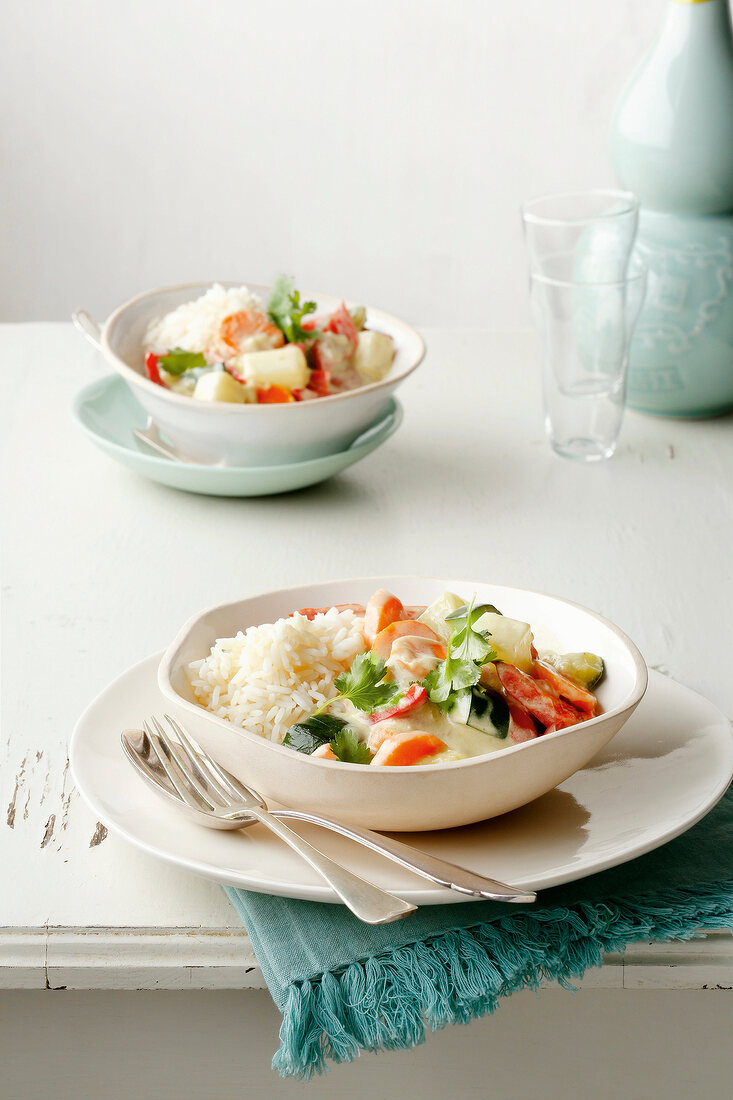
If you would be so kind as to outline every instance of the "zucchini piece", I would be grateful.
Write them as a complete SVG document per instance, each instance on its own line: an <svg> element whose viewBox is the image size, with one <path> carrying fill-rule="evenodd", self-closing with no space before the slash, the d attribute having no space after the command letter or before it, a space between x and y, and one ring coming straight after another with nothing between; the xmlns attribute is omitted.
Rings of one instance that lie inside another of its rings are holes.
<svg viewBox="0 0 733 1100"><path fill-rule="evenodd" d="M469 724L468 720L470 716L471 704L471 694L470 690L459 695L449 713L450 718L455 722L459 724L465 725Z"/></svg>
<svg viewBox="0 0 733 1100"><path fill-rule="evenodd" d="M595 654L587 652L583 653L553 654L543 656L544 660L565 676L587 690L592 690L600 681L604 673L605 668L603 659Z"/></svg>
<svg viewBox="0 0 733 1100"><path fill-rule="evenodd" d="M449 716L456 722L467 725L483 733L503 740L508 736L510 719L508 704L502 695L490 689L486 690L474 686L457 700Z"/></svg>
<svg viewBox="0 0 733 1100"><path fill-rule="evenodd" d="M510 720L509 706L503 696L491 690L483 690L474 686L471 690L470 699L470 710L467 724L484 733L502 739L508 736Z"/></svg>
<svg viewBox="0 0 733 1100"><path fill-rule="evenodd" d="M283 739L283 744L288 746L298 751L309 755L322 745L328 743L347 726L347 722L335 716L322 713L296 723L289 728Z"/></svg>

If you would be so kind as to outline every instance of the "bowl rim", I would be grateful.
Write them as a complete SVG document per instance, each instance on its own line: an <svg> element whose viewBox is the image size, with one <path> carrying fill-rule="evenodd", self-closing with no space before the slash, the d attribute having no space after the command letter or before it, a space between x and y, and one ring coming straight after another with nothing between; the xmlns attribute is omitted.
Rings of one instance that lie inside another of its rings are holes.
<svg viewBox="0 0 733 1100"><path fill-rule="evenodd" d="M594 727L635 709L645 694L648 683L648 669L640 650L627 634L605 617L577 602L549 593L490 582L464 581L452 579L451 584L489 584L494 588L552 600L580 611L592 618L611 631L623 645L633 662L635 673L634 683L627 697L617 706L583 722L525 742L512 744L489 753L439 765L395 765L377 770L376 775L422 774L462 769L532 748L536 745ZM209 607L193 615L184 623L162 655L158 670L158 686L162 693L173 702L229 731L235 731L253 743L264 744L268 749L292 757L294 751L287 746L257 735L222 718L203 707L184 698L172 687L171 676L175 657L194 628L204 617L248 600L298 591L310 585L296 585L283 588L269 589ZM330 761L300 753L306 763L312 766L345 769L364 774L364 765ZM385 576L364 576L315 582L315 586L384 581ZM445 583L446 579L415 574L393 575L392 580L419 580Z"/></svg>
<svg viewBox="0 0 733 1100"><path fill-rule="evenodd" d="M416 340L418 349L416 358L398 373L388 375L385 379L338 394L332 394L314 401L302 402L289 402L276 405L240 404L225 402L198 402L192 406L190 396L177 393L155 384L120 358L111 345L110 336L126 312L146 299L170 292L199 289L203 292L216 284L229 288L243 286L255 292L271 290L264 284L214 280L210 282L191 282L160 287L140 293L124 302L113 311L102 325L100 339L103 352L118 372L130 382L159 397L181 407L192 408L216 415L252 415L252 410L287 410L312 406L321 407L323 402L345 401L361 394L375 392L403 381L422 363L426 353L425 343L420 333L398 317L385 311L367 306L367 315L397 327ZM318 301L335 305L345 299L309 291L308 296Z"/></svg>

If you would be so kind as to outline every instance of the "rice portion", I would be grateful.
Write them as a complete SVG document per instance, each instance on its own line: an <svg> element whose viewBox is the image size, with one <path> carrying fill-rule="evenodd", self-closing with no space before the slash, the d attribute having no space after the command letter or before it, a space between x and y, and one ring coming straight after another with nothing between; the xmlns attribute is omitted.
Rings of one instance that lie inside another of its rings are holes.
<svg viewBox="0 0 733 1100"><path fill-rule="evenodd" d="M355 656L364 650L363 617L349 610L339 611L333 608L311 620L299 614L268 624L250 627L233 638L217 640L208 657L189 666L189 677L197 702L217 715L257 735L281 743L289 727L335 694L334 679L351 666Z"/></svg>
<svg viewBox="0 0 733 1100"><path fill-rule="evenodd" d="M220 284L215 284L198 299L182 304L173 311L151 322L147 329L144 341L145 350L159 355L177 347L193 352L202 352L212 347L216 339L220 325L224 318L242 309L261 309L262 305L260 298L245 287L226 289Z"/></svg>

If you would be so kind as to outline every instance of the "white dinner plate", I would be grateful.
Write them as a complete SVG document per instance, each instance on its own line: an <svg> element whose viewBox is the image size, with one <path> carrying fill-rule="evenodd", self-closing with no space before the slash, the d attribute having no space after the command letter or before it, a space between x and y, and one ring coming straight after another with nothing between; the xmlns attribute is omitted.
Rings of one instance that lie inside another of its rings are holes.
<svg viewBox="0 0 733 1100"><path fill-rule="evenodd" d="M438 856L522 888L539 890L587 876L648 852L685 831L713 807L725 791L733 775L733 734L728 720L715 706L689 689L652 670L646 695L625 727L591 763L554 790L519 810L480 824L436 832L401 834L401 838ZM105 825L148 854L218 882L255 891L310 900L334 902L338 900L306 863L259 824L238 832L215 831L196 825L148 788L122 754L120 731L137 726L149 715L174 710L157 688L158 653L133 667L108 686L82 715L71 738L70 761L75 781L92 810ZM436 886L350 841L321 828L290 822L303 836L368 879L416 904L458 903L470 899Z"/></svg>

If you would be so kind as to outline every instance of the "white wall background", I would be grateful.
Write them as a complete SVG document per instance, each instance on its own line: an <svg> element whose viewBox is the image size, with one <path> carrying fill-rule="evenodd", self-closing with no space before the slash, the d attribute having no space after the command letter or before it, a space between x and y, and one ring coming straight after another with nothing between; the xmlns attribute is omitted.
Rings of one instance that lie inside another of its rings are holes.
<svg viewBox="0 0 733 1100"><path fill-rule="evenodd" d="M610 184L613 180L606 144L609 121L618 92L661 21L665 0L368 0L264 0L4 0L0 56L0 235L0 320L63 319L81 305L102 319L121 300L158 284L216 278L268 282L279 270L295 273L301 286L385 307L415 323L505 327L526 324L524 262L517 209L520 200L545 190Z"/></svg>

